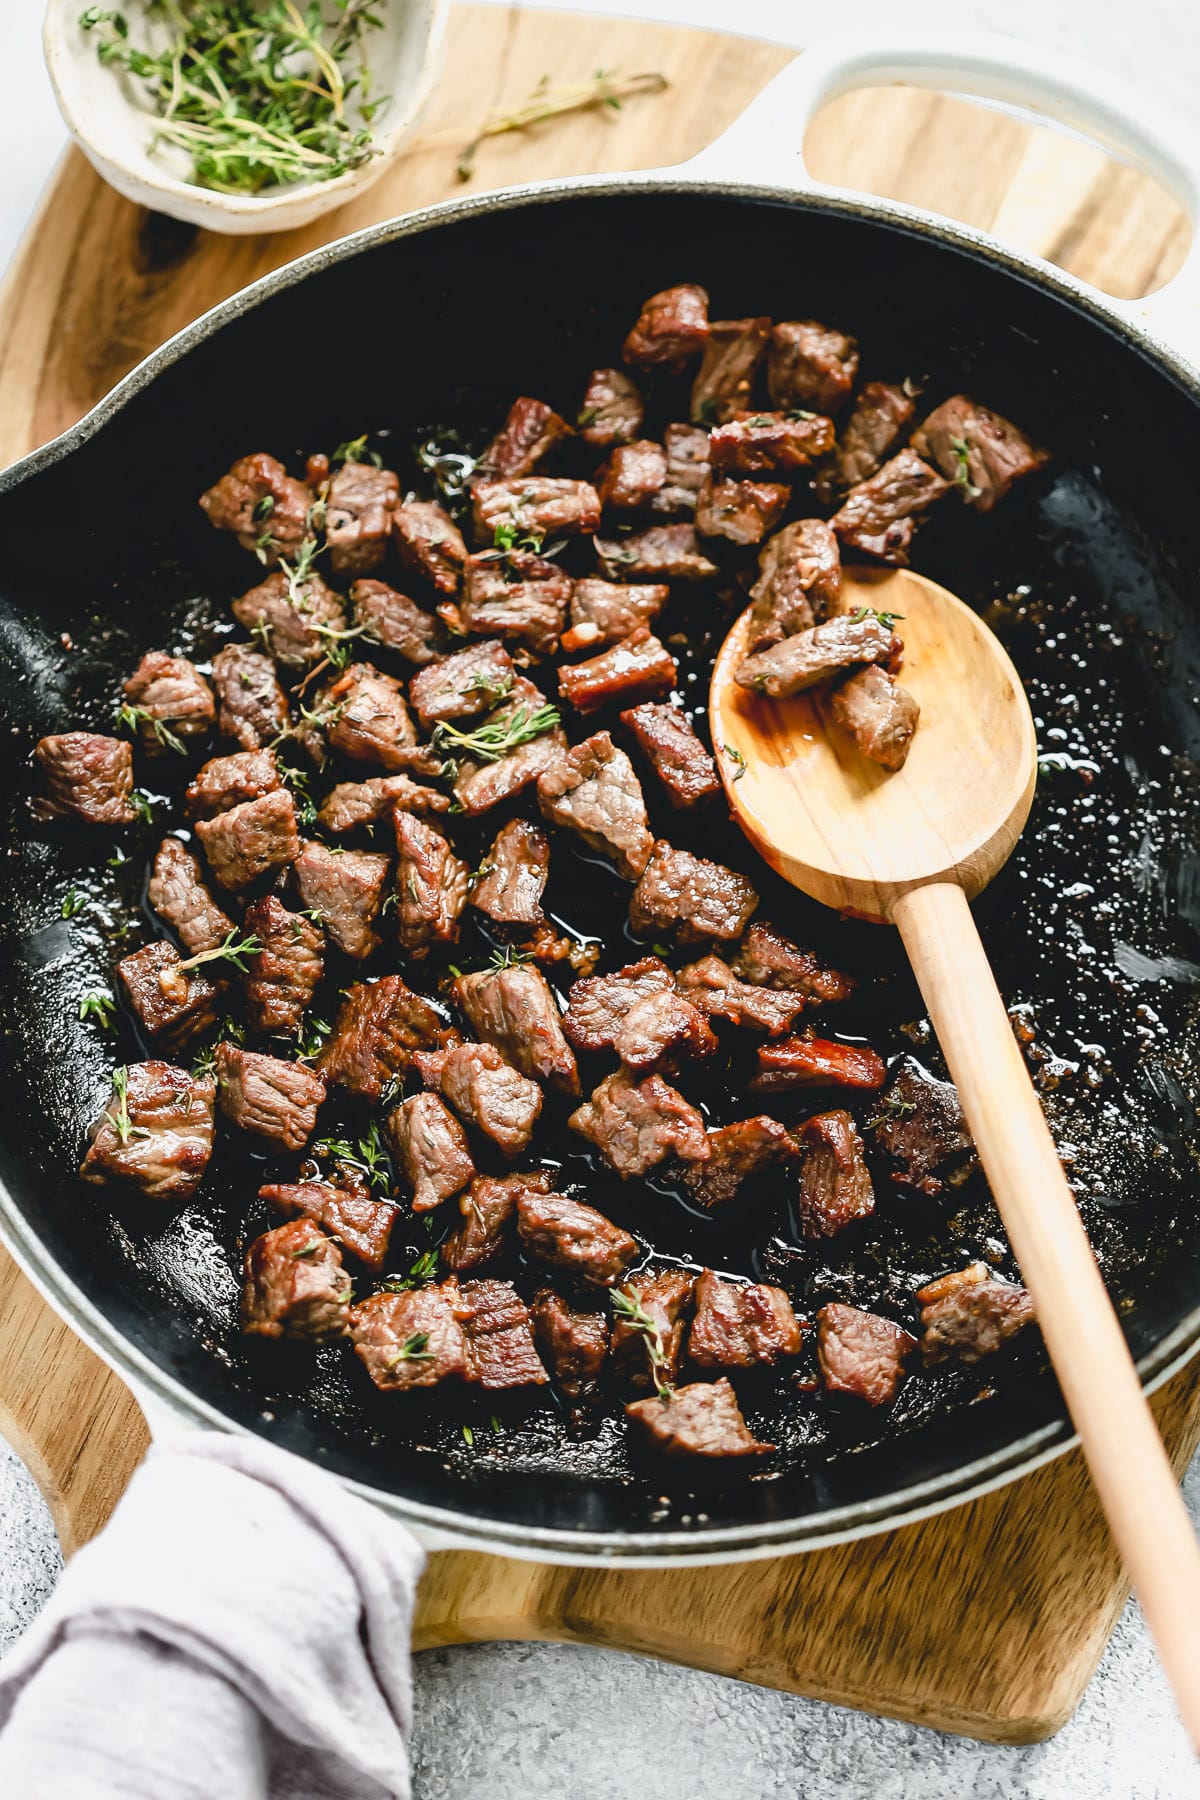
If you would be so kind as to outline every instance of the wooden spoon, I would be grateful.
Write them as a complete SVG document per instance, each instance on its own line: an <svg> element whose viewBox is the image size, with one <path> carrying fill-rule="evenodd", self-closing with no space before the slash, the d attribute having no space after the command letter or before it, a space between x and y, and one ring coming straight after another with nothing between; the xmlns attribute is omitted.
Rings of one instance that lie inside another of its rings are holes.
<svg viewBox="0 0 1200 1800"><path fill-rule="evenodd" d="M1024 1280L1117 1547L1126 1563L1194 1745L1200 1747L1200 1548L1092 1251L968 906L1008 858L1027 819L1038 775L1034 724L1019 677L998 640L961 600L918 574L899 572L845 574L844 609L866 606L901 616L906 659L900 679L921 704L921 719L904 769L892 775L865 759L841 730L827 730L810 694L774 701L736 686L733 673L748 650L749 612L735 624L716 661L709 704L712 736L732 813L768 863L806 895L845 912L899 928Z"/></svg>

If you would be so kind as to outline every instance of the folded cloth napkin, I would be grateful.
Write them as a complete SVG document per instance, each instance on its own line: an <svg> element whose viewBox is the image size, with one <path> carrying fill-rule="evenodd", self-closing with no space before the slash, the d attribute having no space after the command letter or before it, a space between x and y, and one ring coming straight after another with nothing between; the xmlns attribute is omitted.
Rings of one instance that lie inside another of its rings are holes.
<svg viewBox="0 0 1200 1800"><path fill-rule="evenodd" d="M44 1612L0 1667L0 1794L72 1800L410 1800L407 1745L411 1721L409 1627L423 1551L409 1534L318 1469L257 1439L200 1433L152 1448L102 1535L74 1556Z"/></svg>

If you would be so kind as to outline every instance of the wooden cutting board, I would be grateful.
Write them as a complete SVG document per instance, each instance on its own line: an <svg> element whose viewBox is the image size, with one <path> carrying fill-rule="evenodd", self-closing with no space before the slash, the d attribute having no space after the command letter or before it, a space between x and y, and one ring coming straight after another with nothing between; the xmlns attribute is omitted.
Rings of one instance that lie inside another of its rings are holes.
<svg viewBox="0 0 1200 1800"><path fill-rule="evenodd" d="M724 1568L636 1573L550 1568L463 1552L433 1556L420 1594L417 1647L486 1639L570 1639L632 1650L987 1739L1019 1743L1053 1732L1075 1708L1125 1600L1126 1586L1076 1453L986 1498L927 1522L827 1551ZM447 71L416 138L368 195L304 231L264 238L217 238L145 213L110 191L73 150L63 158L0 294L0 458L7 462L66 428L171 332L260 274L332 237L457 192L455 156L488 111L520 104L543 75L556 85L606 70L664 72L668 92L487 142L479 155L475 188L562 173L655 166L690 157L727 125L793 53L761 42L590 16L459 6L453 15ZM1188 235L1175 205L1151 184L1086 145L949 98L891 89L840 98L810 128L807 155L816 175L940 209L1044 255L1118 295L1135 297L1161 284L1178 266ZM125 1387L69 1332L0 1250L0 1427L32 1468L52 1508L67 1553L100 1528L146 1446L146 1425ZM1200 1440L1200 1363L1194 1363L1156 1396L1156 1411L1181 1471Z"/></svg>

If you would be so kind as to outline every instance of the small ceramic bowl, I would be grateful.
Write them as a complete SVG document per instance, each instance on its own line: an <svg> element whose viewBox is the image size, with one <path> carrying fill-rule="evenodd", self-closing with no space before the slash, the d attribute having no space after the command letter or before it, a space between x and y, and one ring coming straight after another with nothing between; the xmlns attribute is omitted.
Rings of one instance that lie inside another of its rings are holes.
<svg viewBox="0 0 1200 1800"><path fill-rule="evenodd" d="M79 26L82 0L49 0L43 28L43 50L59 107L70 132L96 170L125 197L157 211L217 232L243 235L301 227L370 187L380 177L389 156L412 130L442 67L448 0L380 0L376 10L385 23L363 39L375 94L390 96L371 126L378 153L344 174L327 181L282 185L252 197L218 193L186 180L187 158L165 147L149 154L154 124L142 84L99 60L96 34ZM133 42L153 41L139 0L124 0Z"/></svg>

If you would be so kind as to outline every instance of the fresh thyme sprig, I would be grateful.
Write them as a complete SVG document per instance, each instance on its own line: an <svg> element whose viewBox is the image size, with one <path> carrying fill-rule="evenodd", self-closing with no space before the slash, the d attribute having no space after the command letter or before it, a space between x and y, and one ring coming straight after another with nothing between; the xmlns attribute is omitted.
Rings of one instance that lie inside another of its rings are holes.
<svg viewBox="0 0 1200 1800"><path fill-rule="evenodd" d="M883 1098L880 1104L879 1112L865 1124L864 1130L872 1130L890 1121L897 1121L916 1111L916 1102L897 1093L894 1093Z"/></svg>
<svg viewBox="0 0 1200 1800"><path fill-rule="evenodd" d="M388 1361L387 1368L393 1368L406 1361L421 1361L434 1360L434 1355L428 1348L430 1334L426 1330L413 1334L401 1347L397 1354Z"/></svg>
<svg viewBox="0 0 1200 1800"><path fill-rule="evenodd" d="M970 446L964 438L950 438L950 445L955 457L955 472L952 480L963 490L964 499L972 499L980 496L981 490L970 481Z"/></svg>
<svg viewBox="0 0 1200 1800"><path fill-rule="evenodd" d="M674 1395L674 1386L670 1379L671 1370L670 1361L664 1344L660 1325L645 1309L635 1294L628 1289L614 1288L611 1292L614 1313L617 1319L643 1335L653 1381L659 1397L667 1401Z"/></svg>
<svg viewBox="0 0 1200 1800"><path fill-rule="evenodd" d="M330 462L335 465L359 462L370 462L377 468L383 468L382 456L377 452L367 450L368 432L356 438L340 443L331 455Z"/></svg>
<svg viewBox="0 0 1200 1800"><path fill-rule="evenodd" d="M122 1148L126 1147L133 1137L145 1137L150 1134L143 1128L132 1126L128 1106L128 1070L126 1066L121 1066L113 1070L112 1087L117 1102L116 1108L105 1113L105 1119L112 1127Z"/></svg>
<svg viewBox="0 0 1200 1800"><path fill-rule="evenodd" d="M87 894L81 894L76 888L71 887L63 899L60 906L60 917L64 920L70 920L79 914L87 904Z"/></svg>
<svg viewBox="0 0 1200 1800"><path fill-rule="evenodd" d="M316 822L318 809L311 793L309 773L286 763L277 755L275 760L279 776L293 794L297 821L303 827L312 827Z"/></svg>
<svg viewBox="0 0 1200 1800"><path fill-rule="evenodd" d="M422 1254L411 1266L406 1276L389 1278L380 1283L380 1291L400 1293L424 1286L435 1279L439 1265L439 1251L435 1248L431 1248Z"/></svg>
<svg viewBox="0 0 1200 1800"><path fill-rule="evenodd" d="M509 113L492 113L460 155L456 171L460 181L469 180L474 172L477 152L488 138L528 129L552 118L593 109L619 111L625 99L664 92L669 85L667 78L657 71L622 77L614 71L599 69L590 80L553 87L544 76L524 104Z"/></svg>
<svg viewBox="0 0 1200 1800"><path fill-rule="evenodd" d="M502 948L496 947L491 953L488 967L497 972L511 968L523 966L532 960L532 952L523 951L512 943Z"/></svg>
<svg viewBox="0 0 1200 1800"><path fill-rule="evenodd" d="M296 1036L297 1060L311 1062L319 1056L332 1030L330 1023L320 1018L311 1017L298 1028Z"/></svg>
<svg viewBox="0 0 1200 1800"><path fill-rule="evenodd" d="M312 1147L316 1156L338 1160L360 1170L366 1177L370 1186L384 1192L389 1192L393 1184L390 1160L380 1141L378 1123L372 1119L368 1134L356 1141L326 1138L320 1140Z"/></svg>
<svg viewBox="0 0 1200 1800"><path fill-rule="evenodd" d="M735 766L735 771L731 778L735 782L739 781L745 776L748 766L747 760L741 751L725 742L722 747Z"/></svg>
<svg viewBox="0 0 1200 1800"><path fill-rule="evenodd" d="M560 722L559 710L548 703L534 708L522 703L503 719L491 720L471 731L462 731L451 722L443 721L436 726L431 739L431 748L435 753L450 752L454 758L466 757L483 762L497 762L519 747L554 729Z"/></svg>
<svg viewBox="0 0 1200 1800"><path fill-rule="evenodd" d="M81 997L78 1009L78 1018L82 1023L92 1019L103 1031L115 1030L115 1000L111 993L106 990L95 990Z"/></svg>
<svg viewBox="0 0 1200 1800"><path fill-rule="evenodd" d="M165 721L155 716L147 707L125 703L119 707L116 717L116 724L136 735L143 727L149 728L155 738L166 748L180 755L187 755L186 747L178 735L170 729Z"/></svg>
<svg viewBox="0 0 1200 1800"><path fill-rule="evenodd" d="M239 941L236 929L232 929L225 937L219 946L196 954L174 966L168 973L173 977L211 962L224 961L229 962L242 972L246 971L245 958L261 951L263 945L254 933Z"/></svg>
<svg viewBox="0 0 1200 1800"><path fill-rule="evenodd" d="M477 673L467 685L467 691L481 694L494 704L498 704L508 698L512 689L514 678L512 671L506 671L497 676L482 672Z"/></svg>
<svg viewBox="0 0 1200 1800"><path fill-rule="evenodd" d="M861 606L850 617L850 623L860 623L869 618L875 618L884 630L893 631L896 621L905 619L905 615L887 611L881 611L865 606Z"/></svg>

